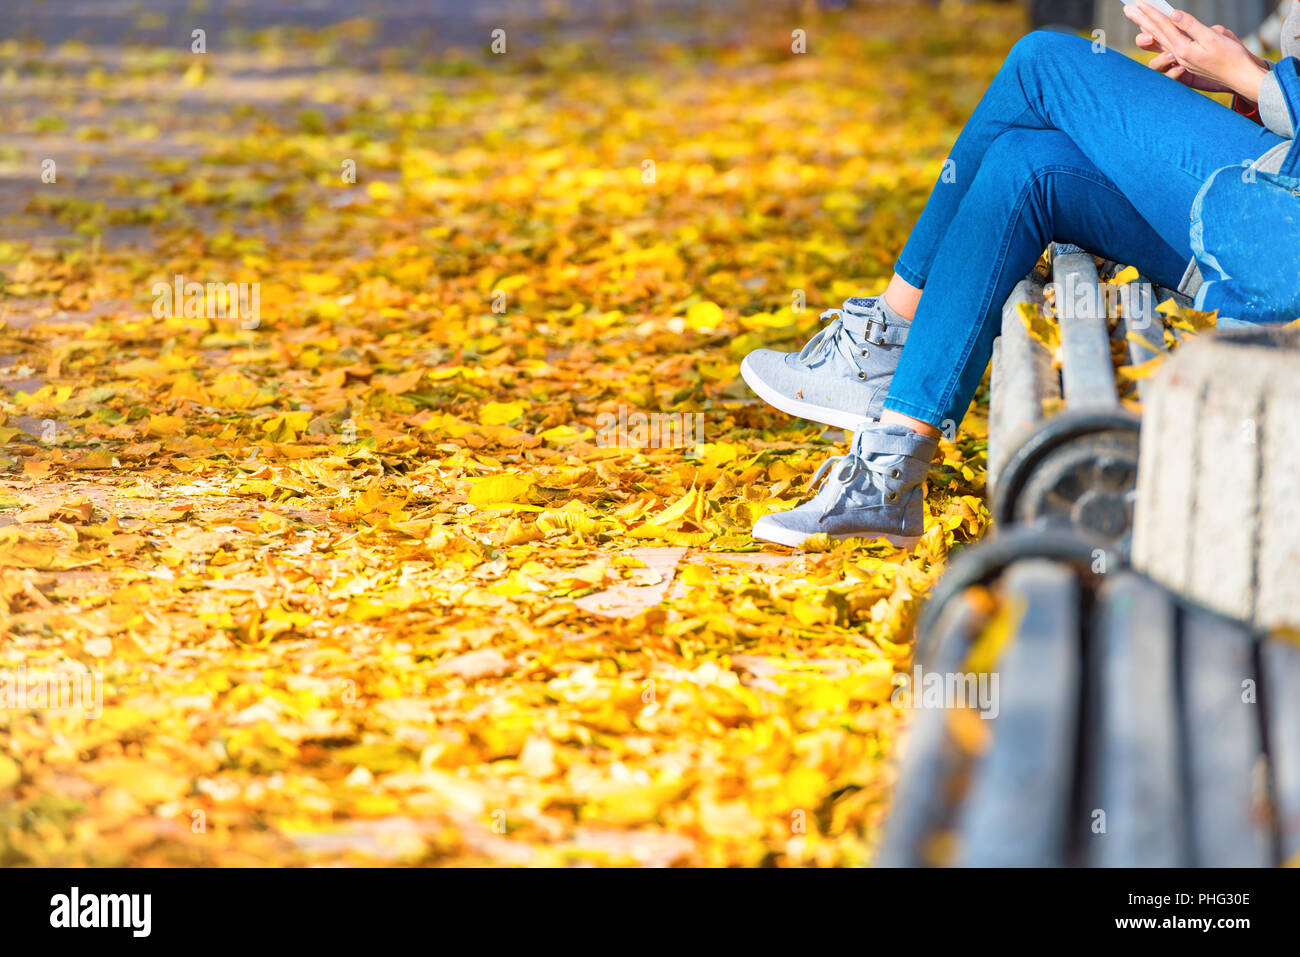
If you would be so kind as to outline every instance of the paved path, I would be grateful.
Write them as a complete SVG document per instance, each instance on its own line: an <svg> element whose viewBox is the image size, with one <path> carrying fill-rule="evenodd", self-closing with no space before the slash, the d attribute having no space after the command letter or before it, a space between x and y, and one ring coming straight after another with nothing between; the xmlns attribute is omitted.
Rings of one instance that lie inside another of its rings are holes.
<svg viewBox="0 0 1300 957"><path fill-rule="evenodd" d="M756 11L772 9L776 4L759 0L462 0L251 0L213 0L202 13L193 13L191 0L46 0L40 3L13 2L0 26L0 38L39 39L50 45L76 40L92 44L188 45L192 28L206 28L210 41L269 30L310 32L368 20L373 26L367 41L378 47L411 47L432 51L487 42L492 28L519 29L521 41L546 34L589 35L597 42L619 42L635 38L674 37L685 41L697 29L712 33L727 22L742 23ZM353 37L367 34L354 28Z"/></svg>

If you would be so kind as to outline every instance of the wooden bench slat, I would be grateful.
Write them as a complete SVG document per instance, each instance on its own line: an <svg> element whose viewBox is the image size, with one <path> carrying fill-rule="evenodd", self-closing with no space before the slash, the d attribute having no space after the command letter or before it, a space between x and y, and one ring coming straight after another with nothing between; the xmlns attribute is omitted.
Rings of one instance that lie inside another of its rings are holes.
<svg viewBox="0 0 1300 957"><path fill-rule="evenodd" d="M1243 626L1197 610L1182 615L1182 697L1189 807L1189 829L1193 851L1192 866L1237 867L1270 866L1274 864L1271 831L1256 811L1254 793L1261 753L1259 702L1243 701L1244 681L1257 681L1250 636Z"/></svg>
<svg viewBox="0 0 1300 957"><path fill-rule="evenodd" d="M1162 317L1154 310L1157 304L1154 287L1147 281L1140 279L1128 284L1122 291L1122 321L1117 327L1125 339L1131 364L1140 365L1158 356L1167 355ZM1150 378L1138 381L1138 390L1140 398L1147 398Z"/></svg>
<svg viewBox="0 0 1300 957"><path fill-rule="evenodd" d="M1149 282L1141 279L1129 283L1121 294L1122 312L1122 321L1118 328L1127 343L1130 362L1137 365L1168 352L1164 336L1165 325L1161 316L1154 308L1157 304L1154 288ZM1134 333L1146 343L1136 341L1128 333Z"/></svg>
<svg viewBox="0 0 1300 957"><path fill-rule="evenodd" d="M1071 253L1056 256L1053 262L1053 277L1057 300L1055 304L1061 332L1063 395L1070 409L1107 409L1116 407L1119 403L1109 344L1109 330L1095 262L1089 254Z"/></svg>
<svg viewBox="0 0 1300 957"><path fill-rule="evenodd" d="M1002 433L999 424L1005 422L1005 375L1006 365L1002 355L1002 345L1003 339L1000 334L994 341L990 369L990 389L988 423L987 467L986 484L991 489L994 475L994 462L999 467L1009 453L1002 448L1006 438Z"/></svg>
<svg viewBox="0 0 1300 957"><path fill-rule="evenodd" d="M1176 591L1184 592L1190 578L1193 553L1191 547L1192 527L1182 517L1188 514L1195 499L1197 474L1194 469L1161 467L1168 462L1191 462L1196 460L1196 431L1188 426L1187 417L1177 415L1181 397L1167 389L1154 389L1144 398L1138 474L1139 493L1134 515L1133 542L1133 564ZM1193 389L1191 383L1178 387L1184 391Z"/></svg>
<svg viewBox="0 0 1300 957"><path fill-rule="evenodd" d="M1089 652L1089 691L1087 744L1083 860L1091 867L1187 866L1186 816L1179 772L1177 677L1175 655L1177 611L1169 594L1145 578L1124 571L1110 578L1101 589ZM1094 831L1094 811L1105 813L1105 832Z"/></svg>
<svg viewBox="0 0 1300 957"><path fill-rule="evenodd" d="M1157 306L1171 299L1183 308L1190 309L1194 307L1194 300L1190 297L1184 295L1171 288L1157 285L1155 289ZM1176 342L1181 343L1188 334L1185 330L1172 328L1171 332Z"/></svg>
<svg viewBox="0 0 1300 957"><path fill-rule="evenodd" d="M1156 296L1156 305L1159 305L1171 299L1184 308L1192 308L1194 304L1193 299L1173 289L1157 284L1155 288Z"/></svg>
<svg viewBox="0 0 1300 957"><path fill-rule="evenodd" d="M1134 566L1187 597L1264 630L1300 627L1300 513L1292 506L1300 490L1300 445L1295 440L1300 410L1300 329L1261 325L1253 329L1198 336L1180 346L1152 380L1149 400L1144 402L1136 517L1132 554Z"/></svg>
<svg viewBox="0 0 1300 957"><path fill-rule="evenodd" d="M1264 645L1262 659L1270 757L1272 769L1275 810L1278 820L1283 861L1300 865L1300 647L1278 640L1269 640Z"/></svg>
<svg viewBox="0 0 1300 957"><path fill-rule="evenodd" d="M1067 819L1073 790L1080 679L1080 586L1074 571L1067 566L1041 561L1023 561L1006 572L1004 600L1021 603L1024 611L1017 637L1003 653L998 665L998 698L991 745L977 767L971 795L960 816L959 863L984 867L1064 865Z"/></svg>
<svg viewBox="0 0 1300 957"><path fill-rule="evenodd" d="M1004 305L1001 336L995 343L997 385L993 390L989 424L988 485L991 492L995 487L998 475L1008 459L1042 421L1044 399L1061 396L1059 376L1052 368L1052 358L1046 349L1030 336L1020 315L1019 306L1023 303L1042 305L1043 284L1032 277L1019 283Z"/></svg>
<svg viewBox="0 0 1300 957"><path fill-rule="evenodd" d="M1258 518L1259 540L1254 552L1256 592L1252 612L1256 621L1268 629L1283 627L1300 628L1300 517L1295 506L1300 497L1300 444L1297 440L1297 425L1300 421L1300 389L1284 383L1286 379L1295 380L1298 362L1293 362L1289 368L1274 368L1268 374L1271 382L1263 397L1259 418L1255 424L1262 468L1256 500L1260 506ZM1300 686L1292 686L1293 693L1300 694ZM1243 430L1250 427L1248 423L1242 423Z"/></svg>
<svg viewBox="0 0 1300 957"><path fill-rule="evenodd" d="M960 751L948 732L947 712L941 709L920 709L915 713L903 746L904 752L886 829L873 864L884 867L905 867L937 865L949 862L934 859L933 850L946 830L950 829L954 805L960 796L954 790L960 769L971 760ZM944 673L960 668L983 617L969 601L959 598L949 603L937 625L934 660L925 662L923 667ZM919 695L922 690L913 688L913 695Z"/></svg>

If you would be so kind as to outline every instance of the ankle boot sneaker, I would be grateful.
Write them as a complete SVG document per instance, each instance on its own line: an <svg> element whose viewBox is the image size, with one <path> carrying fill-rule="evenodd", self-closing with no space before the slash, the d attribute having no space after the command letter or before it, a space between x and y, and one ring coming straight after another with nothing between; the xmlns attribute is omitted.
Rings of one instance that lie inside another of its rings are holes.
<svg viewBox="0 0 1300 957"><path fill-rule="evenodd" d="M796 354L767 349L756 350L747 355L741 364L741 375L752 390L767 403L789 414L854 432L879 419L911 322L888 318L878 297L856 297L848 299L841 309L827 310L820 318L832 320Z"/></svg>
<svg viewBox="0 0 1300 957"><path fill-rule="evenodd" d="M814 477L811 486L826 478L813 500L788 511L769 514L759 519L752 532L754 538L798 548L810 537L823 532L835 539L859 538L872 539L883 538L895 545L913 546L923 534L923 485L939 439L921 435L903 426L876 424L856 433L847 455L825 461Z"/></svg>

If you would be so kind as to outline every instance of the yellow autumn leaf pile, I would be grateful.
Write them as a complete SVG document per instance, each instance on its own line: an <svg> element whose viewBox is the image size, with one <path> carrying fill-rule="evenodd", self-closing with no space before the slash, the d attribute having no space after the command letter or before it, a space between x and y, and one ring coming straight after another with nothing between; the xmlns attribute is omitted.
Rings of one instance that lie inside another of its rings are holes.
<svg viewBox="0 0 1300 957"><path fill-rule="evenodd" d="M759 4L741 21L726 4L703 4L687 22L660 8L635 44L606 49L543 30L536 50L496 56L472 50L356 51L360 27L273 33L192 66L187 49L0 44L14 168L33 169L78 141L97 147L87 176L60 165L57 184L13 178L0 260L0 679L19 667L71 669L100 681L99 717L0 706L0 865L158 865L477 864L848 865L869 862L890 797L891 759L908 715L889 700L892 674L909 666L912 622L952 550L984 534L985 395L930 470L924 540L911 552L881 542L817 540L799 554L753 541L756 519L806 500L816 467L844 451L843 436L768 409L738 380L739 361L750 348L798 349L845 296L879 291L969 107L1021 30L1019 6L906 3L805 12L813 53L792 54L785 7ZM259 283L260 316L155 315L153 285L185 281ZM180 78L211 120L197 123L174 100Z"/></svg>

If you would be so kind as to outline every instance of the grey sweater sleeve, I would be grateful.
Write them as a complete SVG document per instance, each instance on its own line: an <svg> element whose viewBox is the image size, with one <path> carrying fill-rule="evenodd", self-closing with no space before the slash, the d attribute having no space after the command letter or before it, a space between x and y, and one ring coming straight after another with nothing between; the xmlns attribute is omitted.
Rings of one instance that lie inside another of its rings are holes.
<svg viewBox="0 0 1300 957"><path fill-rule="evenodd" d="M1276 77L1271 72L1261 83L1258 106L1262 123L1273 132L1285 138L1294 138L1295 132L1288 107ZM1292 3L1281 29L1281 52L1283 57L1300 56L1300 4Z"/></svg>
<svg viewBox="0 0 1300 957"><path fill-rule="evenodd" d="M1290 112L1276 77L1271 71L1261 82L1258 105L1261 122L1274 133L1285 138L1290 139L1294 137L1294 130Z"/></svg>

